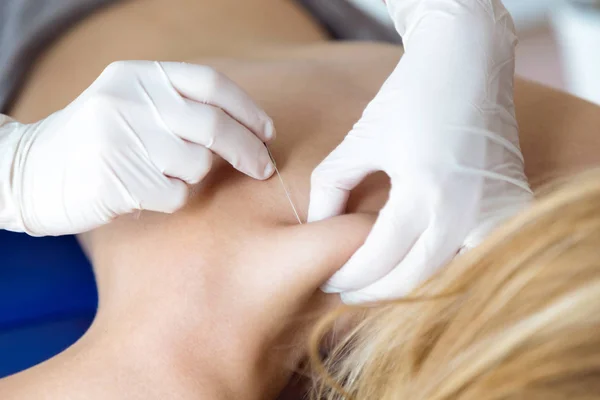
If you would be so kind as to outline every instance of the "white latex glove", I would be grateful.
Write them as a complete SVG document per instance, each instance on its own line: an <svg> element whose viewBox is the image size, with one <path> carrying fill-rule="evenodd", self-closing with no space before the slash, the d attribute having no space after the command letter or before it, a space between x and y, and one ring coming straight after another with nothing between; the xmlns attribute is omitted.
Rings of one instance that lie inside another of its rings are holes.
<svg viewBox="0 0 600 400"><path fill-rule="evenodd" d="M362 117L340 145L317 167L312 176L309 221L319 220L343 213L350 191L368 174L382 169L390 176L392 185L389 199L364 245L331 279L323 289L327 292L341 292L343 302L353 303L379 300L404 296L455 256L460 249L475 246L498 224L525 206L532 196L525 176L513 100L514 63L516 38L512 19L499 0L387 0L388 8L404 41L405 53L398 66L366 109Z"/></svg>
<svg viewBox="0 0 600 400"><path fill-rule="evenodd" d="M208 67L182 63L138 61L112 63L85 92L66 108L37 123L25 125L4 118L0 127L0 228L16 231L24 231L35 236L77 233L92 229L108 222L117 216L137 210L148 210L171 213L183 206L188 196L188 184L198 183L210 170L214 153L222 157L240 171L257 179L267 179L273 172L273 166L263 143L274 138L273 121L256 105L247 94L227 78Z"/></svg>

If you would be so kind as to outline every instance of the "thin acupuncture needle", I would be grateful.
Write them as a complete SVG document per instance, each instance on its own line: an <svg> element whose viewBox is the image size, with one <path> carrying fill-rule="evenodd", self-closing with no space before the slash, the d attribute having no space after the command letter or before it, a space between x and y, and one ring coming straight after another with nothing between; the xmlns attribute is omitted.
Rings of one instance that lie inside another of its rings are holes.
<svg viewBox="0 0 600 400"><path fill-rule="evenodd" d="M281 175L274 158L269 147L265 144L270 158L272 162L279 180L282 186L286 196L292 208L294 214L299 224L303 224L296 207L291 197L291 195Z"/></svg>

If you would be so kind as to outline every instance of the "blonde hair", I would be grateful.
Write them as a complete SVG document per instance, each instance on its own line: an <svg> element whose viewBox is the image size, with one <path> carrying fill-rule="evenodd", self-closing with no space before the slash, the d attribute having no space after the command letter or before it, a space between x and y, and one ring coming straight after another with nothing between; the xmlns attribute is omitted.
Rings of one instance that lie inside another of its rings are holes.
<svg viewBox="0 0 600 400"><path fill-rule="evenodd" d="M316 397L330 399L382 400L403 399L417 400L476 399L600 399L600 171L593 171L563 183L535 203L531 208L508 223L478 248L458 259L406 299L359 310L363 314L358 324L350 331L323 362L318 356L322 338L341 311L328 317L319 324L311 339L311 358L320 378Z"/></svg>

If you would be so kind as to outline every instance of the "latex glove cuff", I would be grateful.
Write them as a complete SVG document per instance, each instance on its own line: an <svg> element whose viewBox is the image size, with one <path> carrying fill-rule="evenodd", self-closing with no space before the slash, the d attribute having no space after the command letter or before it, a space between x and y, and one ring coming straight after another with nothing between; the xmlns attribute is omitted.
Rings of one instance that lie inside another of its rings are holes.
<svg viewBox="0 0 600 400"><path fill-rule="evenodd" d="M17 151L22 135L22 125L7 116L0 114L0 229L4 229L17 232L24 232L23 222L20 211L17 205L18 203L14 197L13 184L13 180L14 163L17 157Z"/></svg>

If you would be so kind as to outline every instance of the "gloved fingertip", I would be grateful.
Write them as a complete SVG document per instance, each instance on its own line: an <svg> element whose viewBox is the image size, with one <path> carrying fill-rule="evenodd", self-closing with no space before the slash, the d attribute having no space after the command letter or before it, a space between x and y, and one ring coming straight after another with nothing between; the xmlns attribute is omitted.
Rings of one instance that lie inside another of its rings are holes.
<svg viewBox="0 0 600 400"><path fill-rule="evenodd" d="M317 215L316 212L315 205L315 201L311 198L314 196L312 192L313 191L311 191L308 209L307 214L307 223L317 222L320 220Z"/></svg>
<svg viewBox="0 0 600 400"><path fill-rule="evenodd" d="M347 305L357 305L369 303L374 303L381 300L375 296L360 292L346 292L340 294L341 301Z"/></svg>
<svg viewBox="0 0 600 400"><path fill-rule="evenodd" d="M365 288L384 276L389 272L390 268L387 267L389 263L385 263L386 269L379 268L382 261L379 257L371 255L372 250L364 245L356 251L345 264L332 275L326 283L330 287L339 289L337 292L357 292Z"/></svg>
<svg viewBox="0 0 600 400"><path fill-rule="evenodd" d="M169 214L173 213L177 211L185 206L189 199L189 188L186 183L178 179L172 178L170 180L171 184L171 188L169 201L165 205L162 211Z"/></svg>
<svg viewBox="0 0 600 400"><path fill-rule="evenodd" d="M275 172L275 167L272 162L268 162L264 170L262 178L263 179L265 180L270 178Z"/></svg>
<svg viewBox="0 0 600 400"><path fill-rule="evenodd" d="M308 222L315 222L327 219L344 214L346 210L346 206L350 191L339 189L332 185L319 183L314 178L314 172L311 184L311 188L308 215Z"/></svg>
<svg viewBox="0 0 600 400"><path fill-rule="evenodd" d="M307 222L311 223L312 222L317 222L340 215L343 213L335 213L328 210L328 207L323 206L322 202L313 200L311 200L308 211ZM313 197L318 197L316 196L310 196Z"/></svg>
<svg viewBox="0 0 600 400"><path fill-rule="evenodd" d="M345 293L341 293L340 296L340 298L343 304L348 305L355 305L359 302L357 300L356 302L355 295L353 294Z"/></svg>
<svg viewBox="0 0 600 400"><path fill-rule="evenodd" d="M335 286L328 283L326 283L320 287L321 291L327 294L335 294L342 293L343 291L343 289L341 289Z"/></svg>
<svg viewBox="0 0 600 400"><path fill-rule="evenodd" d="M307 223L311 223L319 221L323 219L318 218L314 211L309 208L309 209L307 217Z"/></svg>
<svg viewBox="0 0 600 400"><path fill-rule="evenodd" d="M307 221L309 223L313 223L323 221L327 219L332 218L340 214L333 215L321 213L314 212L308 214Z"/></svg>

